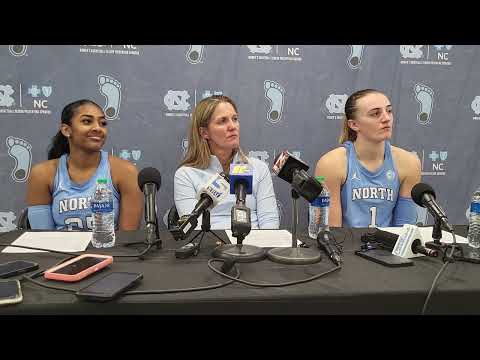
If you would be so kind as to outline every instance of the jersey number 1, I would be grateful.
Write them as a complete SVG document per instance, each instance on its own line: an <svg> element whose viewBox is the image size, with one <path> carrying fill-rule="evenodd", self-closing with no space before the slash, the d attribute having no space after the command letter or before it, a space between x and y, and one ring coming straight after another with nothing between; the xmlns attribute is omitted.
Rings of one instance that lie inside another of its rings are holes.
<svg viewBox="0 0 480 360"><path fill-rule="evenodd" d="M375 207L371 207L370 209L371 217L371 221L369 226L367 227L376 227L376 216L377 208Z"/></svg>

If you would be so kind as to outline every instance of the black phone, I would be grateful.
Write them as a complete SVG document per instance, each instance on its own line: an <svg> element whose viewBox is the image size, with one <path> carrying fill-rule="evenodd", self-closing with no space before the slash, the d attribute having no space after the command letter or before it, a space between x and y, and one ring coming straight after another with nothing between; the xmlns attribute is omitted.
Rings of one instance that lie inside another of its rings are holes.
<svg viewBox="0 0 480 360"><path fill-rule="evenodd" d="M386 250L378 249L372 249L368 250L358 250L354 253L359 256L377 263L390 267L399 267L410 266L414 265L413 261L396 255L394 255L390 252Z"/></svg>
<svg viewBox="0 0 480 360"><path fill-rule="evenodd" d="M19 280L0 280L0 305L14 304L22 301L23 299L21 288Z"/></svg>
<svg viewBox="0 0 480 360"><path fill-rule="evenodd" d="M0 264L0 278L6 278L20 274L35 270L39 268L38 263L22 260L17 260L9 262Z"/></svg>
<svg viewBox="0 0 480 360"><path fill-rule="evenodd" d="M98 301L110 301L138 283L144 276L140 273L113 272L83 288L76 292L76 296L85 300Z"/></svg>

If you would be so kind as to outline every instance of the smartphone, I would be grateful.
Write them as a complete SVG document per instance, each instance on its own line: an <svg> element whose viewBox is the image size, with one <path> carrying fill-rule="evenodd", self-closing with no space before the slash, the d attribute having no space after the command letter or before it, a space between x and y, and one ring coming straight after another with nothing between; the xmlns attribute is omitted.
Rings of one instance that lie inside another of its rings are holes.
<svg viewBox="0 0 480 360"><path fill-rule="evenodd" d="M359 250L355 251L355 254L362 257L377 263L390 267L399 267L410 266L414 265L412 260L400 257L401 256L394 255L390 252L386 250L378 249L372 249L370 250Z"/></svg>
<svg viewBox="0 0 480 360"><path fill-rule="evenodd" d="M22 301L23 299L21 288L19 280L0 280L0 305L14 304Z"/></svg>
<svg viewBox="0 0 480 360"><path fill-rule="evenodd" d="M88 254L83 254L45 271L44 278L54 280L70 282L75 282L80 280L91 274L104 268L113 262L113 257L108 255Z"/></svg>
<svg viewBox="0 0 480 360"><path fill-rule="evenodd" d="M22 260L18 260L9 262L0 264L0 278L7 278L16 275L24 273L38 269L39 267L38 263Z"/></svg>
<svg viewBox="0 0 480 360"><path fill-rule="evenodd" d="M85 287L76 292L76 296L85 300L98 301L108 301L117 297L125 291L138 283L143 277L143 275L139 273L113 272Z"/></svg>

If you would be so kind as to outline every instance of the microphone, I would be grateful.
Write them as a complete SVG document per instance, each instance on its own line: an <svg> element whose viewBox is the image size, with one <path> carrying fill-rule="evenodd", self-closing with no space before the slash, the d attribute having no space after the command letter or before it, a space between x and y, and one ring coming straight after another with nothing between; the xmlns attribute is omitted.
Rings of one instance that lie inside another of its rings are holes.
<svg viewBox="0 0 480 360"><path fill-rule="evenodd" d="M417 226L408 224L405 224L400 235L378 229L373 234L375 241L381 243L385 249L391 251L392 254L407 258L418 256L421 254L431 257L438 257L438 251L433 249L426 248L423 244L421 238L422 238Z"/></svg>
<svg viewBox="0 0 480 360"><path fill-rule="evenodd" d="M427 209L433 217L437 219L451 232L453 232L453 227L449 224L447 216L444 210L437 204L435 192L431 186L427 184L423 183L418 183L412 188L411 193L412 200L418 205Z"/></svg>
<svg viewBox="0 0 480 360"><path fill-rule="evenodd" d="M159 189L161 185L161 176L158 170L152 167L149 167L142 169L138 175L138 184L145 197L145 224L153 224L157 225L156 204L156 193Z"/></svg>
<svg viewBox="0 0 480 360"><path fill-rule="evenodd" d="M213 208L227 196L229 192L229 184L226 175L217 173L211 177L198 193L197 196L198 201L194 209L190 215L184 216L179 220L181 224L178 228L170 230L176 240L184 239L194 230L198 223L198 217L206 210Z"/></svg>
<svg viewBox="0 0 480 360"><path fill-rule="evenodd" d="M317 198L323 188L321 184L316 179L312 177L306 172L309 168L308 165L299 159L295 158L292 154L285 150L277 156L272 167L272 171L280 178L291 184L294 190L308 201L310 202Z"/></svg>
<svg viewBox="0 0 480 360"><path fill-rule="evenodd" d="M236 203L245 205L246 195L252 193L253 172L251 166L248 164L231 164L230 167L229 177L230 181L230 194L236 194Z"/></svg>
<svg viewBox="0 0 480 360"><path fill-rule="evenodd" d="M230 167L230 194L236 194L236 203L231 210L231 225L232 235L237 238L237 244L241 244L244 238L248 235L251 230L251 210L246 205L246 194L252 194L253 171L248 164L232 164Z"/></svg>
<svg viewBox="0 0 480 360"><path fill-rule="evenodd" d="M318 234L317 239L318 247L327 253L327 254L332 261L338 266L342 265L342 260L339 253L336 248L336 247L331 245L330 238L331 234L329 230L323 230Z"/></svg>

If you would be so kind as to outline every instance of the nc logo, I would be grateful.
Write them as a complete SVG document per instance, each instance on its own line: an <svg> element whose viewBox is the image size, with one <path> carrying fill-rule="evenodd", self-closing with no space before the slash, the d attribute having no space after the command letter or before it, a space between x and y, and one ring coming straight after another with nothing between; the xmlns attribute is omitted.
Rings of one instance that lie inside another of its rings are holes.
<svg viewBox="0 0 480 360"><path fill-rule="evenodd" d="M14 92L14 91L11 85L0 85L0 106L2 106L11 107L15 102L15 101L11 96Z"/></svg>
<svg viewBox="0 0 480 360"><path fill-rule="evenodd" d="M169 111L186 111L191 107L187 100L191 97L186 90L179 91L173 90L168 90L167 94L164 97L164 103L167 107Z"/></svg>
<svg viewBox="0 0 480 360"><path fill-rule="evenodd" d="M3 212L0 212L0 232L5 232L12 231L16 229L16 224L15 226L14 222L16 218L15 214L11 211L5 212L1 211Z"/></svg>
<svg viewBox="0 0 480 360"><path fill-rule="evenodd" d="M480 115L480 96L476 96L472 102L471 105L472 110L474 111L476 115Z"/></svg>
<svg viewBox="0 0 480 360"><path fill-rule="evenodd" d="M400 52L403 58L408 59L418 59L422 57L423 57L423 51L421 50L424 45L400 45Z"/></svg>
<svg viewBox="0 0 480 360"><path fill-rule="evenodd" d="M268 152L266 151L249 151L249 152L248 156L251 157L256 158L266 163L269 158Z"/></svg>
<svg viewBox="0 0 480 360"><path fill-rule="evenodd" d="M344 94L342 95L330 94L325 103L328 110L331 114L342 114L344 111L345 104L348 98L348 95Z"/></svg>
<svg viewBox="0 0 480 360"><path fill-rule="evenodd" d="M259 53L262 54L268 54L271 52L272 48L272 46L270 45L247 45L248 49L249 49L250 53L255 54Z"/></svg>

